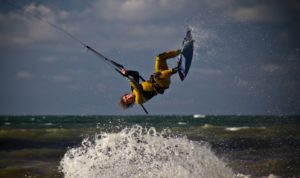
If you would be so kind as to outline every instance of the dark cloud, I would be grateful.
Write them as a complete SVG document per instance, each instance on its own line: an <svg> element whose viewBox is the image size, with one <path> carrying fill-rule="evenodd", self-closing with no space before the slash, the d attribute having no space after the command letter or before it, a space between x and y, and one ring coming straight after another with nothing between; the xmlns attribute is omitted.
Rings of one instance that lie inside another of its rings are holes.
<svg viewBox="0 0 300 178"><path fill-rule="evenodd" d="M195 58L188 78L182 83L175 75L171 88L163 95L158 96L146 105L153 114L191 114L195 113L218 114L299 114L300 88L299 74L300 58L299 20L300 6L298 0L278 1L269 1L207 0L148 0L101 0L85 2L77 0L70 2L40 0L42 1L26 1L18 2L25 14L8 5L1 6L0 17L0 69L1 73L0 104L0 114L112 114L133 114L142 113L139 107L123 112L118 108L117 103L120 95L129 90L127 82L117 75L106 65L71 39L45 23L26 15L26 13L37 14L45 20L58 25L88 44L130 68L137 69L146 77L153 72L154 58L159 52L179 48L186 26L191 26L196 42ZM176 65L173 60L169 65Z"/></svg>

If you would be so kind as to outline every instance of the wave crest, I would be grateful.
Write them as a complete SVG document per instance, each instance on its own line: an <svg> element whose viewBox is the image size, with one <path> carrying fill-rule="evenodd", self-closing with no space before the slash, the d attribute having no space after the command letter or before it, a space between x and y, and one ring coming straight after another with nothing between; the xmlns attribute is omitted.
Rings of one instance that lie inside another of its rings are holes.
<svg viewBox="0 0 300 178"><path fill-rule="evenodd" d="M80 147L68 149L60 163L60 169L66 178L73 177L103 177L107 178L114 177L145 177L149 178L153 177L176 178L195 177L199 178L203 177L234 177L232 170L226 166L224 162L216 156L206 144L189 140L185 137L171 137L168 130L158 132L152 127L148 129L137 125L123 130L118 133L109 133L97 134L92 138L87 138L83 140Z"/></svg>

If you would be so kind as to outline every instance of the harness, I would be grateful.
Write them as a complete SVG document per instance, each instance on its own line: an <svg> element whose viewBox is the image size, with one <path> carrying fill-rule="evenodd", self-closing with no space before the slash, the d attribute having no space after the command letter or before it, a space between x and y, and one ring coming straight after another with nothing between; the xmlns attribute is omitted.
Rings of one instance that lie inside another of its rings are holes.
<svg viewBox="0 0 300 178"><path fill-rule="evenodd" d="M153 85L153 89L156 93L161 94L163 94L165 90L169 88L170 87L161 87L155 80L155 74L157 73L155 73L150 76L150 80L149 80L152 84Z"/></svg>

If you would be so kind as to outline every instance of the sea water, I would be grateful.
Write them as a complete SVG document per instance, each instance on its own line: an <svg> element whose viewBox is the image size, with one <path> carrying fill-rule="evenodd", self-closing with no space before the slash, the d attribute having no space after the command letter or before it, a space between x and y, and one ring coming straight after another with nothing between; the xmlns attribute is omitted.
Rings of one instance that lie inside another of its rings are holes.
<svg viewBox="0 0 300 178"><path fill-rule="evenodd" d="M143 177L161 177L166 178L195 177L199 178L214 177L300 177L300 133L299 129L300 123L299 116L205 116L201 117L185 116L0 116L0 177Z"/></svg>

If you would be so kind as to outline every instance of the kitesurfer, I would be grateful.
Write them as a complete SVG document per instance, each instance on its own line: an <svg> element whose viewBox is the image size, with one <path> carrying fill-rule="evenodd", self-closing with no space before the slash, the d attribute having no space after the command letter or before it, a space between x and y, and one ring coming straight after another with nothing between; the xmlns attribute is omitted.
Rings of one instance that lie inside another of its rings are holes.
<svg viewBox="0 0 300 178"><path fill-rule="evenodd" d="M167 64L167 60L178 56L181 52L180 48L179 50L169 51L158 55L155 60L155 73L150 76L149 80L139 83L140 76L138 71L126 70L124 67L121 71L121 74L129 79L130 86L131 86L132 93L127 93L122 96L120 100L120 106L124 109L131 107L134 103L138 104L142 104L146 102L158 94L163 94L165 90L169 88L171 81L171 76L178 72L179 63L176 68L169 69Z"/></svg>

